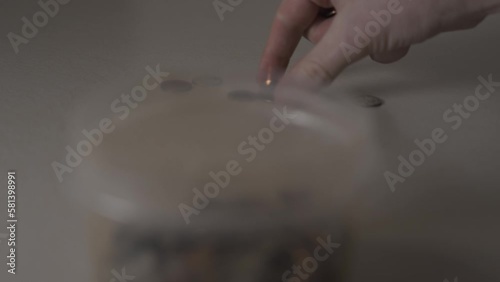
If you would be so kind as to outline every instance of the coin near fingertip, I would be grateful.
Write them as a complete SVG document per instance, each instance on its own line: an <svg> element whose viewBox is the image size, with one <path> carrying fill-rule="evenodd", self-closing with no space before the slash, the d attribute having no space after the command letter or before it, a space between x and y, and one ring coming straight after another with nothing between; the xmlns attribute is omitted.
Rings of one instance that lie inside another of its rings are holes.
<svg viewBox="0 0 500 282"><path fill-rule="evenodd" d="M378 107L382 106L384 103L385 102L381 99L375 96L369 95L362 95L364 96L360 96L356 97L357 104L361 105L360 106L369 108Z"/></svg>
<svg viewBox="0 0 500 282"><path fill-rule="evenodd" d="M274 101L274 97L273 92L269 91L262 91L258 93L257 98L263 100L267 102L271 102Z"/></svg>

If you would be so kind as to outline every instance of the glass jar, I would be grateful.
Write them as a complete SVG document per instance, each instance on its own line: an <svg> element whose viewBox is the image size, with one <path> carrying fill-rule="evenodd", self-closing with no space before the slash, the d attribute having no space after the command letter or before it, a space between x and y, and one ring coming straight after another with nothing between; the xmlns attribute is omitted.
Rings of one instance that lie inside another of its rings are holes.
<svg viewBox="0 0 500 282"><path fill-rule="evenodd" d="M89 240L97 281L118 280L153 281L340 281L346 271L345 258L349 252L349 227L346 221L354 199L371 158L369 123L365 113L347 102L331 100L294 90L273 103L272 95L254 84L238 81L227 83L221 78L171 74L165 81L155 87L140 82L127 94L117 95L104 93L88 103L83 103L71 124L76 133L72 137L73 150L82 160L65 178L65 192L89 211Z"/></svg>

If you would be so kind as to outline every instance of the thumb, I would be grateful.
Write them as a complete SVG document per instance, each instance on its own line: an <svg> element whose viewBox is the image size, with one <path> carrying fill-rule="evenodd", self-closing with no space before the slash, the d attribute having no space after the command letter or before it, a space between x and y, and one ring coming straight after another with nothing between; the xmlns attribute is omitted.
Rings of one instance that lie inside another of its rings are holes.
<svg viewBox="0 0 500 282"><path fill-rule="evenodd" d="M355 39L357 34L352 25L346 25L345 23L350 21L344 21L339 14L322 38L315 47L288 72L277 87L277 94L279 95L280 86L285 86L290 89L290 87L311 91L316 91L328 85L350 64L368 55L368 47L370 43L370 39L362 40L361 45L359 38Z"/></svg>

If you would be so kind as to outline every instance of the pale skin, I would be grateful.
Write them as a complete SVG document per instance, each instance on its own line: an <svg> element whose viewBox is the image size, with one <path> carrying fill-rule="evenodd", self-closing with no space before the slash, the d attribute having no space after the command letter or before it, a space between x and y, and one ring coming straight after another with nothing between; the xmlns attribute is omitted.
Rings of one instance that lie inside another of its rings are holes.
<svg viewBox="0 0 500 282"><path fill-rule="evenodd" d="M487 16L500 11L500 0L283 0L277 12L261 62L259 73L259 81L264 84L279 81L278 88L286 84L314 91L329 85L348 65L368 56L379 63L390 63L400 60L409 52L411 46L433 37L439 33L473 28L483 21ZM306 38L314 44L313 49L295 65L291 67L287 66L302 36ZM371 20L371 32L367 46L360 45L356 38L356 30L365 30ZM378 24L380 31L376 32L374 13L390 14L390 19L382 25ZM335 9L336 15L328 18L320 15L319 12L329 8Z"/></svg>

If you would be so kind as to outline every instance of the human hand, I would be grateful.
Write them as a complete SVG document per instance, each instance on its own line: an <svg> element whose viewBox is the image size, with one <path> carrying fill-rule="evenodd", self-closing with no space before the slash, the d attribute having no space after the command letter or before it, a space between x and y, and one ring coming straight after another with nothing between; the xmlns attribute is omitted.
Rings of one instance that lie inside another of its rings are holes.
<svg viewBox="0 0 500 282"><path fill-rule="evenodd" d="M489 14L500 11L500 0L283 0L279 8L271 30L270 36L261 61L258 80L262 83L281 80L280 85L296 86L310 90L317 90L330 84L338 74L350 64L369 55L373 60L383 63L391 63L403 58L408 52L411 45L424 41L442 32L473 28ZM315 44L314 48L281 78L302 36ZM323 17L320 12L331 8L335 9L335 15L331 17Z"/></svg>

